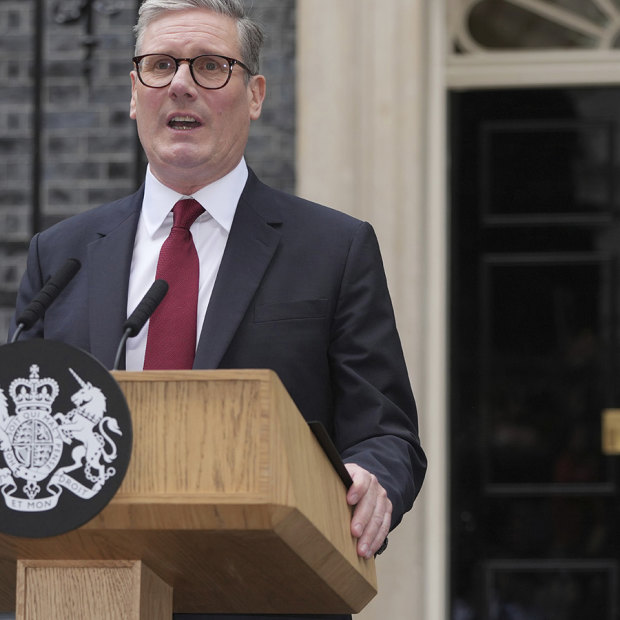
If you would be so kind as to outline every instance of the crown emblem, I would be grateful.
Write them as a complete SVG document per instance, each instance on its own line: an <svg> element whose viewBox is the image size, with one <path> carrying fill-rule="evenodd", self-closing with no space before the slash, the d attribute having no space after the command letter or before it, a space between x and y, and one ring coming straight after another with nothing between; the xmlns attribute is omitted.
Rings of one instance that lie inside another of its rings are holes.
<svg viewBox="0 0 620 620"><path fill-rule="evenodd" d="M39 376L39 366L35 364L30 366L30 375L29 379L19 378L12 381L9 388L9 393L15 404L16 415L25 410L39 410L49 414L52 408L52 404L59 392L59 388L58 384L54 379L48 378L41 379Z"/></svg>

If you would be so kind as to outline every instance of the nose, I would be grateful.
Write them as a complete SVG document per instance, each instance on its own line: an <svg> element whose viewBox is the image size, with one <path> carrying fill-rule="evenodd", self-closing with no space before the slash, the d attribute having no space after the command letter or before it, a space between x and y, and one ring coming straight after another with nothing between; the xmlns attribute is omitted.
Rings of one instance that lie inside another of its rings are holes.
<svg viewBox="0 0 620 620"><path fill-rule="evenodd" d="M189 62L184 60L180 60L178 69L169 86L169 92L171 96L182 97L195 97L197 93L197 86L191 74Z"/></svg>

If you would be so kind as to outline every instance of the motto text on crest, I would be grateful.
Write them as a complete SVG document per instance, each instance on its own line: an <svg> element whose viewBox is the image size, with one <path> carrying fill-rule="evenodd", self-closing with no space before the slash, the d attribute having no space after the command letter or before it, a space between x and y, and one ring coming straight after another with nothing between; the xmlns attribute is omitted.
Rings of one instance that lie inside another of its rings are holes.
<svg viewBox="0 0 620 620"><path fill-rule="evenodd" d="M59 383L51 378L39 378L39 366L32 364L29 379L19 378L12 381L8 390L15 407L15 414L10 416L8 398L0 387L0 491L8 509L24 512L39 512L54 509L64 488L87 501L96 495L108 479L116 474L115 468L109 465L118 457L116 445L106 430L122 436L117 420L106 415L106 399L101 389L83 380L72 369L68 369L81 388L70 397L74 408L66 414L60 413L52 414L52 406L59 393ZM70 446L70 457L68 466L61 463L66 444Z"/></svg>

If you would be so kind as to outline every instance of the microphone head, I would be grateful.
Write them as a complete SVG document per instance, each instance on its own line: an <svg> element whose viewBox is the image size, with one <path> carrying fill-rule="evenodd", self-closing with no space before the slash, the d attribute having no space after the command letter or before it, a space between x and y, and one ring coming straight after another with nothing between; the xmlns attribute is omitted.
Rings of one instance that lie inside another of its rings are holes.
<svg viewBox="0 0 620 620"><path fill-rule="evenodd" d="M33 326L36 321L40 319L51 304L77 273L81 267L80 261L74 258L68 258L57 272L53 274L19 317L16 322L17 325L23 325L23 329L27 330Z"/></svg>
<svg viewBox="0 0 620 620"><path fill-rule="evenodd" d="M135 337L140 332L147 321L168 292L168 283L162 279L157 279L151 286L139 304L125 322L123 326L123 331L129 330L129 337Z"/></svg>
<svg viewBox="0 0 620 620"><path fill-rule="evenodd" d="M154 296L158 297L158 303L160 303L168 292L169 286L166 280L162 279L159 279L154 281L154 282L151 286L150 290Z"/></svg>
<svg viewBox="0 0 620 620"><path fill-rule="evenodd" d="M55 275L57 281L59 286L66 286L71 279L77 274L81 267L81 263L78 259L74 258L68 258L65 262L61 268Z"/></svg>

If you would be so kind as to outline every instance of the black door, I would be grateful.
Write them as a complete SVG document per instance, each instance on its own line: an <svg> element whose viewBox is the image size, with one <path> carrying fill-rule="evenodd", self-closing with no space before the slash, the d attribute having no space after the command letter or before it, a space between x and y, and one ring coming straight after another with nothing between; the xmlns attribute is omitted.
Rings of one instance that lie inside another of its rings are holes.
<svg viewBox="0 0 620 620"><path fill-rule="evenodd" d="M619 346L620 342L620 88L570 88L454 92L450 97L451 207L451 369L450 426L451 448L451 595L453 620L610 620L619 618L618 591L619 527L617 457L603 457L601 450L601 413L604 408L620 406Z"/></svg>

